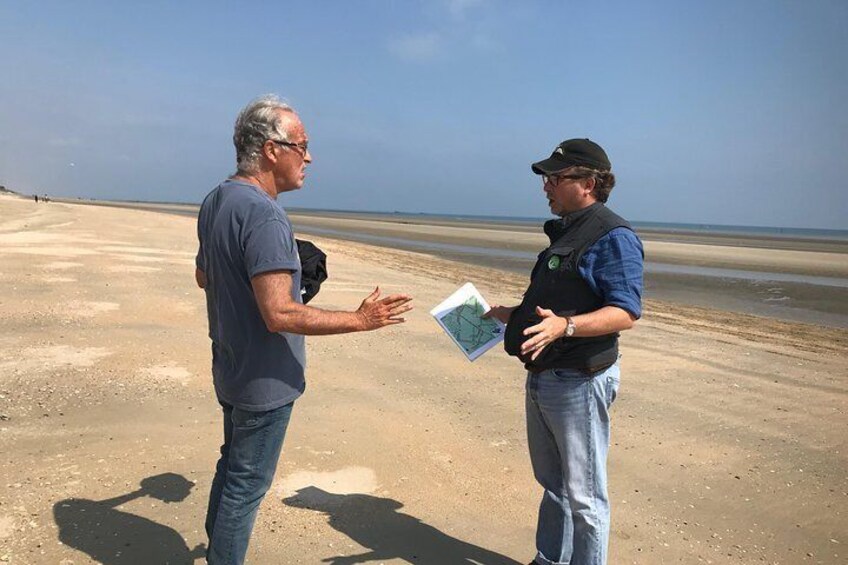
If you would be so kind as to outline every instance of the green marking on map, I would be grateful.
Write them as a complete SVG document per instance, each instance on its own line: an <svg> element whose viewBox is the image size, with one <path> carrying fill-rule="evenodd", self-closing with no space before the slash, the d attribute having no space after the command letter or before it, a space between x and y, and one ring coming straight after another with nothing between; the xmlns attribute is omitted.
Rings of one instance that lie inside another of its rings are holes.
<svg viewBox="0 0 848 565"><path fill-rule="evenodd" d="M476 298L472 296L442 317L441 321L450 333L467 353L471 353L502 333L501 327L493 320L480 318L485 311L483 307Z"/></svg>

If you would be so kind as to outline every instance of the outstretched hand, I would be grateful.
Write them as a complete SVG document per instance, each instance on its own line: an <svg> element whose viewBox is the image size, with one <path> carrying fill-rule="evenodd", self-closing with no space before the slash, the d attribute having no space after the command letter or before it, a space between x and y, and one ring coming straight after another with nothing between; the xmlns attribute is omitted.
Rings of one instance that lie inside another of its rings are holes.
<svg viewBox="0 0 848 565"><path fill-rule="evenodd" d="M567 319L556 315L550 310L536 306L536 314L542 318L541 322L524 330L523 335L532 337L523 342L521 349L521 355L525 355L532 352L531 361L534 361L549 344L558 339L564 336L568 324Z"/></svg>
<svg viewBox="0 0 848 565"><path fill-rule="evenodd" d="M380 290L378 286L369 296L365 298L356 312L362 321L362 330L373 330L386 326L402 323L406 320L401 315L413 309L411 303L412 297L404 294L393 294L380 299Z"/></svg>

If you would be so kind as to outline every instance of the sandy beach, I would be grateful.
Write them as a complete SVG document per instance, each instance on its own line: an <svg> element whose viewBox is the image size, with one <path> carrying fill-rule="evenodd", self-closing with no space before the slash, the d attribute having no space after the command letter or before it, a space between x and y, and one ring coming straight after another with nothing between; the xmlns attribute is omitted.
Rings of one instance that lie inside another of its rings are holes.
<svg viewBox="0 0 848 565"><path fill-rule="evenodd" d="M204 296L194 285L195 221L189 217L122 208L46 203L0 193L0 562L17 564L148 563L201 563L206 499L221 436L219 411L212 391ZM248 563L524 564L533 556L535 514L541 492L532 478L524 433L523 370L499 349L469 364L428 315L429 309L469 279L494 303L515 303L524 289L527 275L411 252L310 235L329 256L330 277L313 305L334 309L353 309L378 283L384 292L410 292L417 306L406 324L378 332L308 339L307 392L296 404L274 485L259 512ZM613 410L613 440L609 468L613 517L610 564L843 564L848 560L848 331L648 299L643 320L622 338L622 386ZM779 266L812 275L848 277L848 267L839 253L694 245L672 241L653 244L648 252L713 264ZM458 228L445 233L458 241L480 240ZM539 234L528 234L519 244L539 250ZM399 238L419 228L393 228L388 233Z"/></svg>

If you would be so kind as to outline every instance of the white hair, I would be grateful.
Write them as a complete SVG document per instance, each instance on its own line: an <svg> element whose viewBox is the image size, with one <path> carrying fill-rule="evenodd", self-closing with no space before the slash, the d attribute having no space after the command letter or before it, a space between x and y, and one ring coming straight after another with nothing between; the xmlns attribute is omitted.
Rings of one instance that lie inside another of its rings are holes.
<svg viewBox="0 0 848 565"><path fill-rule="evenodd" d="M294 109L275 94L267 94L252 101L239 113L234 126L233 142L236 150L237 170L239 174L252 174L257 172L259 160L263 146L267 140L274 139L281 141L288 141L288 133L283 126L280 111L294 113Z"/></svg>

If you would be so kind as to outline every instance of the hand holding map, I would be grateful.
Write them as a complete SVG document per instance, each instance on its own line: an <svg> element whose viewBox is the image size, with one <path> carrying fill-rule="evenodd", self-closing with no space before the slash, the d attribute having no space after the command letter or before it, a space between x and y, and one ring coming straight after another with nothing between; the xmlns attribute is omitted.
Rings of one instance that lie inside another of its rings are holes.
<svg viewBox="0 0 848 565"><path fill-rule="evenodd" d="M439 324L471 362L502 340L504 335L504 324L495 318L482 318L483 314L490 309L488 304L483 298L472 283L468 282L430 312Z"/></svg>

